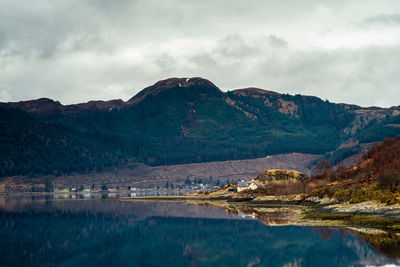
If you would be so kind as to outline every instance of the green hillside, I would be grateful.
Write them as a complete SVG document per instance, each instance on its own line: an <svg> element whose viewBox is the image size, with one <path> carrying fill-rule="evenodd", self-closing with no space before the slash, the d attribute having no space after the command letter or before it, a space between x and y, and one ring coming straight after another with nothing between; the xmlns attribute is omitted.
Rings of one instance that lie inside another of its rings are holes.
<svg viewBox="0 0 400 267"><path fill-rule="evenodd" d="M78 172L100 171L137 162L153 165L173 164L254 158L274 154L296 152L322 154L335 149L343 142L351 138L357 138L364 142L378 141L387 136L392 136L400 133L400 127L395 127L400 117L393 115L396 109L387 109L367 110L369 119L377 117L363 124L351 125L365 116L356 113L361 107L339 104L334 104L315 97L296 95L285 95L254 88L236 90L224 93L208 80L197 78L186 79L171 78L147 87L127 102L117 100L105 102L95 101L83 104L65 106L48 99L44 99L14 103L2 103L0 111L0 150L1 158L0 176L16 175L67 174ZM348 133L347 128L353 129L357 128L356 133Z"/></svg>
<svg viewBox="0 0 400 267"><path fill-rule="evenodd" d="M85 172L110 168L110 167L122 162L122 158L119 157L118 153L110 153L105 146L99 146L98 143L89 136L78 133L56 122L46 122L21 110L4 107L0 107L0 176L23 175L50 174L59 175L74 172Z"/></svg>

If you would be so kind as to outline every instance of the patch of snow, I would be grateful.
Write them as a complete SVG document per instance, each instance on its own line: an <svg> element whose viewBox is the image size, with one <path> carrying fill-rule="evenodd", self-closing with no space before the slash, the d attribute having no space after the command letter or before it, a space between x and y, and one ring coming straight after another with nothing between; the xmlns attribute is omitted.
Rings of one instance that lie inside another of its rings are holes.
<svg viewBox="0 0 400 267"><path fill-rule="evenodd" d="M187 78L186 81L186 83L191 79L189 78Z"/></svg>
<svg viewBox="0 0 400 267"><path fill-rule="evenodd" d="M178 83L178 86L181 87L182 86L181 83Z"/></svg>

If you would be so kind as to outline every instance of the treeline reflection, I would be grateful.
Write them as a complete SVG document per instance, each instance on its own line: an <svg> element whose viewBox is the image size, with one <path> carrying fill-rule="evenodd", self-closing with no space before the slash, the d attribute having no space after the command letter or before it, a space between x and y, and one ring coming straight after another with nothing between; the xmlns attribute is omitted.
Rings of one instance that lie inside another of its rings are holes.
<svg viewBox="0 0 400 267"><path fill-rule="evenodd" d="M280 226L274 227L267 226L256 220L238 219L215 207L192 206L192 213L188 217L184 216L186 206L178 203L133 203L117 201L94 200L85 202L81 201L34 202L14 205L16 210L0 208L0 266L51 266L55 265L70 266L111 266L257 266L282 266L286 264L295 264L302 266L346 266L362 264L382 264L396 261L381 254L372 246L354 233L335 228L319 227ZM205 216L207 212L211 213L209 217Z"/></svg>

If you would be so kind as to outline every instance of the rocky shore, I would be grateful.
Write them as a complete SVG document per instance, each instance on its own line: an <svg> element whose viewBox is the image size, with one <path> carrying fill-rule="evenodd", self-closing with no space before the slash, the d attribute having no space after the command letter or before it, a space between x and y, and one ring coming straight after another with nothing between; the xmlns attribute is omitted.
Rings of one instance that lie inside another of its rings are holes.
<svg viewBox="0 0 400 267"><path fill-rule="evenodd" d="M299 225L322 226L344 226L366 232L389 232L395 234L400 234L400 205L387 205L372 201L354 204L348 203L339 203L332 199L302 198L302 195L280 196L260 196L250 199L232 194L221 196L212 196L193 194L182 196L146 197L124 198L121 200L128 201L183 201L195 205L211 205L220 207L231 213L235 213L257 219L268 225Z"/></svg>

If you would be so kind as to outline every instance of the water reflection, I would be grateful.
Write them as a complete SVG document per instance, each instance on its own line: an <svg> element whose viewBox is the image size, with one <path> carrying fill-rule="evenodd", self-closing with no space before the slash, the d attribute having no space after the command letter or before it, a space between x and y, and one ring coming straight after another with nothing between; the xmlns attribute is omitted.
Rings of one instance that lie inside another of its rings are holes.
<svg viewBox="0 0 400 267"><path fill-rule="evenodd" d="M88 265L93 266L282 266L335 266L376 265L397 262L396 257L389 257L354 232L341 228L329 227L267 226L243 213L228 213L219 207L192 205L170 202L135 202L85 198L85 196L65 199L33 196L35 197L0 197L0 265L23 266L61 265L66 266Z"/></svg>

